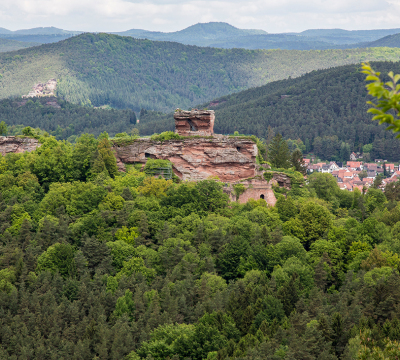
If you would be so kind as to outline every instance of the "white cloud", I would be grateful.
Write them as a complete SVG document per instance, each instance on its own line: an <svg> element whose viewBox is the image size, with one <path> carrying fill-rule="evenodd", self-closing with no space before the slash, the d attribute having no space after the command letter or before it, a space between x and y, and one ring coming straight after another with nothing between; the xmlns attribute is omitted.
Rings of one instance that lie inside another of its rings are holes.
<svg viewBox="0 0 400 360"><path fill-rule="evenodd" d="M223 21L242 28L257 28L272 32L300 31L312 28L376 29L400 27L400 0L334 0L224 0L149 0L145 1L135 0L12 0L0 0L0 26L13 30L41 26L54 26L70 30L97 31L121 31L134 28L163 31L175 31L199 22Z"/></svg>

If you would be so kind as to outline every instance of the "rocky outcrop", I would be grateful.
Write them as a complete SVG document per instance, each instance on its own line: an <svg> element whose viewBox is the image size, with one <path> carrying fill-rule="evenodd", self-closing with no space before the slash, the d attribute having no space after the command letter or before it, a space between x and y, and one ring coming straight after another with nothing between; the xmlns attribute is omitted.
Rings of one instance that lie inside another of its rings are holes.
<svg viewBox="0 0 400 360"><path fill-rule="evenodd" d="M175 132L182 136L196 135L203 136L210 136L214 134L214 127L215 115L213 110L200 110L194 109L190 111L185 111L178 109L174 112L175 126Z"/></svg>
<svg viewBox="0 0 400 360"><path fill-rule="evenodd" d="M280 187L286 188L287 190L291 190L291 178L287 175L284 173L278 172L274 172L273 175L272 180L271 182L276 184Z"/></svg>
<svg viewBox="0 0 400 360"><path fill-rule="evenodd" d="M163 159L169 159L173 164L173 171L183 180L203 180L212 177L217 177L224 182L232 182L256 176L256 158L258 150L256 144L248 138L238 138L222 136L211 138L189 138L182 140L172 140L161 142L153 141L150 139L143 138L135 140L132 144L124 145L114 145L114 149L120 169L123 169L123 164L136 163L145 163L148 158Z"/></svg>
<svg viewBox="0 0 400 360"><path fill-rule="evenodd" d="M27 98L31 97L50 96L55 96L55 92L57 84L57 83L56 79L51 79L46 83L39 83L34 85L32 91L30 91L28 95L25 95L22 97Z"/></svg>
<svg viewBox="0 0 400 360"><path fill-rule="evenodd" d="M22 138L11 136L0 136L0 152L4 157L8 153L21 153L26 151L30 152L41 146L37 139L31 138Z"/></svg>

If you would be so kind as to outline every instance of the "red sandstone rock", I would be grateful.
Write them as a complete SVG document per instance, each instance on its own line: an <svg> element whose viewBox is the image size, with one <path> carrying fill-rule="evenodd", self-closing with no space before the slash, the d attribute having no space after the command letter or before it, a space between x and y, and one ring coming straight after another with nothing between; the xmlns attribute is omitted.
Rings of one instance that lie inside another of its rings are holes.
<svg viewBox="0 0 400 360"><path fill-rule="evenodd" d="M175 123L175 128L177 133L182 136L196 135L205 136L210 136L214 134L213 127L214 127L215 115L213 110L200 110L194 109L190 111L186 111L180 110L176 111L174 115Z"/></svg>
<svg viewBox="0 0 400 360"><path fill-rule="evenodd" d="M257 146L250 139L241 139L225 137L220 136L211 139L201 138L190 138L183 140L172 140L161 142L156 142L145 138L139 139L132 144L123 146L113 146L120 169L122 163L134 163L136 162L145 163L147 158L166 159L170 160L173 164L174 171L182 180L203 180L212 177L218 177L221 181L228 182L232 182L251 177L256 176L256 166Z"/></svg>
<svg viewBox="0 0 400 360"><path fill-rule="evenodd" d="M34 97L47 96L56 96L54 95L56 88L57 84L57 80L55 79L51 79L46 83L39 83L34 85L32 91L30 91L28 95L21 96L24 98Z"/></svg>
<svg viewBox="0 0 400 360"><path fill-rule="evenodd" d="M13 136L0 136L0 152L4 157L8 153L21 153L26 151L30 152L41 146L37 139L31 138L20 138Z"/></svg>

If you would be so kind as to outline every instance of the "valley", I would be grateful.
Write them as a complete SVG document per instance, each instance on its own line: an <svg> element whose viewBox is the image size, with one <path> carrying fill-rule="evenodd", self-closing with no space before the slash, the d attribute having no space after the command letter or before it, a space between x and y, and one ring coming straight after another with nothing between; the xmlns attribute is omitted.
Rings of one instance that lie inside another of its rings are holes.
<svg viewBox="0 0 400 360"><path fill-rule="evenodd" d="M223 22L211 22L168 33L133 29L117 34L77 32L48 27L11 31L0 27L0 359L27 360L359 360L400 358L400 57L399 29L369 30L314 29L295 33L271 34L259 29L240 29Z"/></svg>
<svg viewBox="0 0 400 360"><path fill-rule="evenodd" d="M177 107L186 108L208 101L227 94L266 84L273 81L290 77L294 78L314 70L355 63L378 60L395 61L400 60L400 48L383 48L313 51L224 49L196 47L169 42L160 42L103 34L84 34L56 43L43 45L14 52L0 54L0 98L27 95L35 83L48 81L53 78L57 80L57 97L78 104L90 102L94 106L109 105L114 108L130 108L138 112L141 108L160 111L171 111Z"/></svg>

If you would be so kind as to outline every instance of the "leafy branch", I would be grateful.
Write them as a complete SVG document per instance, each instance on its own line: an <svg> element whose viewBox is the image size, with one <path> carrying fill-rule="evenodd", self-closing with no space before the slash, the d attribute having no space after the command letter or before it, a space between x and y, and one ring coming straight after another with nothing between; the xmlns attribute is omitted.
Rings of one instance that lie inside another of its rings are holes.
<svg viewBox="0 0 400 360"><path fill-rule="evenodd" d="M374 114L373 120L379 120L379 124L387 123L388 125L387 130L391 130L395 133L400 133L400 85L396 83L400 80L400 74L395 75L391 70L388 74L390 81L386 82L383 82L380 77L380 73L373 70L369 63L363 63L362 65L363 73L367 74L366 81L372 81L366 85L369 94L378 100L377 103L370 101L366 102L374 107L368 110L368 112ZM391 109L395 111L396 115L390 113ZM400 138L400 134L395 137Z"/></svg>

